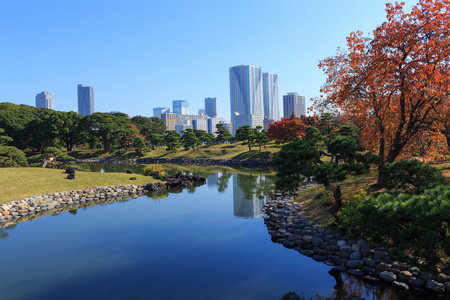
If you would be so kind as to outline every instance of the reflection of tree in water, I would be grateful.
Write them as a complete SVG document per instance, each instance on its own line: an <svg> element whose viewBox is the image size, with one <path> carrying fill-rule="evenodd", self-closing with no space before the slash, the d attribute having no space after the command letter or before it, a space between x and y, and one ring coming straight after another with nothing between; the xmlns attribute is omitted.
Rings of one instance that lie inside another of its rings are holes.
<svg viewBox="0 0 450 300"><path fill-rule="evenodd" d="M154 192L150 192L143 194L152 200L160 202L161 199L165 199L169 194L169 192L167 191L158 191Z"/></svg>
<svg viewBox="0 0 450 300"><path fill-rule="evenodd" d="M17 225L18 224L14 224L4 227L0 228L0 239L7 239L9 235L9 232L8 231L15 228Z"/></svg>
<svg viewBox="0 0 450 300"><path fill-rule="evenodd" d="M237 174L237 182L239 187L243 191L245 196L245 200L252 200L255 194L259 199L264 199L270 190L272 186L274 181L273 176L264 176L260 174L257 175L253 174Z"/></svg>
<svg viewBox="0 0 450 300"><path fill-rule="evenodd" d="M230 179L232 175L233 174L226 171L223 171L218 178L218 192L223 193L228 187L229 179Z"/></svg>

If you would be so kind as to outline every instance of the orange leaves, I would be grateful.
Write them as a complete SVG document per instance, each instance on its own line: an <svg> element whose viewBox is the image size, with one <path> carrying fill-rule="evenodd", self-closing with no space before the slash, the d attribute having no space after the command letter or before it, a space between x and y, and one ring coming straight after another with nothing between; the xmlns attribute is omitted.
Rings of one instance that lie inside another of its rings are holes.
<svg viewBox="0 0 450 300"><path fill-rule="evenodd" d="M306 127L302 120L293 115L289 118L282 118L282 120L269 125L269 128L267 132L268 136L270 140L276 140L276 144L287 143L295 140L305 135L304 131Z"/></svg>
<svg viewBox="0 0 450 300"><path fill-rule="evenodd" d="M442 120L442 114L450 111L448 102L450 91L450 0L420 0L409 14L403 11L404 3L386 4L387 21L373 31L373 39L364 38L361 31L352 32L347 39L347 52L339 50L335 56L326 58L319 63L319 67L326 73L327 79L324 89L325 97L315 103L314 108L320 111L333 110L340 110L351 120L363 127L363 142L374 151L377 145L379 153L389 161L414 150L415 145L425 145L431 150L442 144L442 138L431 138L437 120ZM417 142L420 136L423 142Z"/></svg>

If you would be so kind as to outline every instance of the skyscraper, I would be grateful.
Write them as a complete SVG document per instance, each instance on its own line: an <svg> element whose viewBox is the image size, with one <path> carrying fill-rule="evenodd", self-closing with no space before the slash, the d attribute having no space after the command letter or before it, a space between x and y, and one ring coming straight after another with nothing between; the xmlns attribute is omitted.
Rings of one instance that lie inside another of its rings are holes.
<svg viewBox="0 0 450 300"><path fill-rule="evenodd" d="M161 115L165 113L170 113L170 108L163 107L159 107L157 108L153 108L153 117L161 118Z"/></svg>
<svg viewBox="0 0 450 300"><path fill-rule="evenodd" d="M83 116L86 116L91 114L94 113L94 91L92 87L86 86L79 84L77 89L78 95L78 113Z"/></svg>
<svg viewBox="0 0 450 300"><path fill-rule="evenodd" d="M45 108L54 110L53 109L53 94L50 92L48 92L44 91L44 92L37 94L36 95L36 108Z"/></svg>
<svg viewBox="0 0 450 300"><path fill-rule="evenodd" d="M173 103L173 113L178 114L189 114L189 105L187 101L185 100L174 100Z"/></svg>
<svg viewBox="0 0 450 300"><path fill-rule="evenodd" d="M296 93L287 93L289 94L283 96L284 117L287 118L291 116L293 111L296 117L299 117L303 115L306 115L305 98L304 96L301 96Z"/></svg>
<svg viewBox="0 0 450 300"><path fill-rule="evenodd" d="M278 78L278 74L269 72L263 74L263 94L264 112L264 116L275 121L275 122L280 120L279 99Z"/></svg>
<svg viewBox="0 0 450 300"><path fill-rule="evenodd" d="M233 133L234 136L236 131L240 126L249 125L254 128L259 125L263 127L263 116L264 112L263 108L262 79L262 75L261 68L253 65L242 65L233 67L229 68L230 82L230 102Z"/></svg>
<svg viewBox="0 0 450 300"><path fill-rule="evenodd" d="M217 101L216 97L211 97L209 98L205 98L205 114L212 118L214 118L218 116L217 111Z"/></svg>

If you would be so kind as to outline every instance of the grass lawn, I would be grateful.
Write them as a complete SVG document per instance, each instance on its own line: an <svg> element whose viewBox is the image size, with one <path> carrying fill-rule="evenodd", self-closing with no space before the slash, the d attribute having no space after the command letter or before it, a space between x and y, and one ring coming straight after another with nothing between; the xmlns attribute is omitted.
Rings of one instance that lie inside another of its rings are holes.
<svg viewBox="0 0 450 300"><path fill-rule="evenodd" d="M145 184L155 180L150 177L136 174L116 173L108 173L86 172L77 171L75 175L77 179L73 180L66 179L67 175L64 170L43 168L0 168L0 204L32 196L34 195L83 189L101 186L132 184ZM137 180L129 180L130 177L136 177Z"/></svg>
<svg viewBox="0 0 450 300"><path fill-rule="evenodd" d="M281 146L277 145L273 142L269 143L266 147L267 148L261 147L261 153L258 146L252 146L250 152L248 146L242 144L242 142L231 144L203 145L193 151L192 149L184 150L184 148L178 148L176 152L172 151L167 151L165 147L150 151L144 156L138 156L134 151L128 152L123 155L103 155L104 158L137 158L154 157L177 158L209 158L232 159L239 159L243 160L256 159L272 159L281 148ZM73 157L84 158L95 156L96 150L77 150L67 153Z"/></svg>

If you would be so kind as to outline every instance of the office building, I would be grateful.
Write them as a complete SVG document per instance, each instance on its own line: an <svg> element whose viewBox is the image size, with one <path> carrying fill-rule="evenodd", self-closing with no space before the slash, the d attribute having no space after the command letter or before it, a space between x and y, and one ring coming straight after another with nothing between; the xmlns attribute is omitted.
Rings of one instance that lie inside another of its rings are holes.
<svg viewBox="0 0 450 300"><path fill-rule="evenodd" d="M216 97L211 97L209 98L205 98L205 114L212 118L214 118L218 116L217 111L217 101Z"/></svg>
<svg viewBox="0 0 450 300"><path fill-rule="evenodd" d="M207 120L208 128L207 132L211 134L214 134L217 129L216 130L216 125L221 123L225 123L227 121L223 118L217 117L213 118L208 118Z"/></svg>
<svg viewBox="0 0 450 300"><path fill-rule="evenodd" d="M267 72L263 74L263 94L264 112L264 116L276 121L280 121L279 99L278 76L279 75L275 73Z"/></svg>
<svg viewBox="0 0 450 300"><path fill-rule="evenodd" d="M292 114L292 112L294 113L296 117L301 117L302 115L306 115L305 98L304 96L301 96L296 93L287 93L289 94L283 96L283 100L284 116L285 118L289 118Z"/></svg>
<svg viewBox="0 0 450 300"><path fill-rule="evenodd" d="M78 113L83 116L86 116L91 114L94 113L94 91L92 87L80 85L79 83L77 91L78 95Z"/></svg>
<svg viewBox="0 0 450 300"><path fill-rule="evenodd" d="M45 108L54 110L53 109L53 94L50 92L48 92L44 91L44 92L37 94L36 95L36 108Z"/></svg>
<svg viewBox="0 0 450 300"><path fill-rule="evenodd" d="M198 111L198 115L205 115L206 113L205 109L199 109Z"/></svg>
<svg viewBox="0 0 450 300"><path fill-rule="evenodd" d="M167 130L175 130L175 127L177 123L177 114L171 113L163 113L162 115L161 113L161 118L164 122L166 126Z"/></svg>
<svg viewBox="0 0 450 300"><path fill-rule="evenodd" d="M193 129L193 125L192 125L190 120L185 120L183 124L179 124L175 125L175 129L181 136L182 134L181 130L182 131L183 131L187 129Z"/></svg>
<svg viewBox="0 0 450 300"><path fill-rule="evenodd" d="M196 120L192 120L193 129L203 130L207 132L208 132L208 123L207 119L198 119Z"/></svg>
<svg viewBox="0 0 450 300"><path fill-rule="evenodd" d="M275 123L274 119L271 119L265 116L263 121L264 127L263 125L263 129L268 130L270 126L270 124L274 124Z"/></svg>
<svg viewBox="0 0 450 300"><path fill-rule="evenodd" d="M238 66L232 67L229 70L230 82L230 102L233 132L233 136L238 128L244 125L250 125L253 129L257 126L263 126L263 116L264 112L263 105L263 93L262 72L260 67L249 65L242 65Z"/></svg>
<svg viewBox="0 0 450 300"><path fill-rule="evenodd" d="M170 113L170 108L163 107L159 107L157 108L153 108L153 117L161 118L161 115L165 113Z"/></svg>
<svg viewBox="0 0 450 300"><path fill-rule="evenodd" d="M173 103L173 113L177 114L181 114L184 115L189 114L189 105L187 101L185 100L174 100Z"/></svg>

